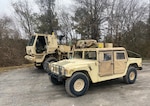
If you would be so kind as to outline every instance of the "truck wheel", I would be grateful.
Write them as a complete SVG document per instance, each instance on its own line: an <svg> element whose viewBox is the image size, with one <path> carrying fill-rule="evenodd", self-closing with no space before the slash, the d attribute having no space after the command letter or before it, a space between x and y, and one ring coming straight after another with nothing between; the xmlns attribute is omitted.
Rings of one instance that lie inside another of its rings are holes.
<svg viewBox="0 0 150 106"><path fill-rule="evenodd" d="M50 77L49 75L49 80L53 83L51 84L58 85L62 84L62 82L57 80L56 78L51 75Z"/></svg>
<svg viewBox="0 0 150 106"><path fill-rule="evenodd" d="M50 72L48 65L48 63L57 62L56 58L52 57L49 57L48 59L47 57L43 63L43 68L46 72Z"/></svg>
<svg viewBox="0 0 150 106"><path fill-rule="evenodd" d="M67 79L65 85L66 92L71 96L72 96L76 97L81 96L85 94L89 87L89 79L84 73L78 72L79 73L75 73L72 77Z"/></svg>
<svg viewBox="0 0 150 106"><path fill-rule="evenodd" d="M137 76L137 72L135 67L129 67L129 68L126 74L123 78L123 79L125 82L125 83L129 84L133 84L136 80Z"/></svg>

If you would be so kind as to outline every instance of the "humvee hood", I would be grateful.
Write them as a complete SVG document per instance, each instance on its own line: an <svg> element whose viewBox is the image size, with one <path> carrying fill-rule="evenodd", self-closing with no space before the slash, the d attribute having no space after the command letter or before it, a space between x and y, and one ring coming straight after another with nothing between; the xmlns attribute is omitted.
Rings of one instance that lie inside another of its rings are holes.
<svg viewBox="0 0 150 106"><path fill-rule="evenodd" d="M70 68L76 66L78 66L76 67L86 64L84 65L89 65L95 62L95 60L87 60L83 59L85 60L81 59L70 59L68 60L64 60L54 63L56 65L62 66L66 68Z"/></svg>

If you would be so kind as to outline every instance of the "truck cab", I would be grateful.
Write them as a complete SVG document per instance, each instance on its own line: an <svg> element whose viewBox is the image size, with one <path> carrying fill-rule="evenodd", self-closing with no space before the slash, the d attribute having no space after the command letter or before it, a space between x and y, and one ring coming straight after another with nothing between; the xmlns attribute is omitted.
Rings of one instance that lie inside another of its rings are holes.
<svg viewBox="0 0 150 106"><path fill-rule="evenodd" d="M26 47L26 54L25 59L29 60L29 61L34 63L36 67L42 69L42 68L47 71L49 71L48 68L48 63L51 62L55 62L64 58L67 58L70 51L70 46L62 45L58 45L57 40L57 39L56 35L52 34L53 35L45 34L39 34L35 33L37 34L32 35Z"/></svg>
<svg viewBox="0 0 150 106"><path fill-rule="evenodd" d="M128 57L128 54L125 48L121 47L114 47L110 48L86 48L76 49L74 52L74 59L64 60L52 64L48 64L51 71L49 74L50 78L50 81L54 84L60 84L61 82L65 82L65 88L68 94L72 96L80 96L85 94L89 87L90 82L95 83L112 79L119 78L123 77L124 81L129 84L133 84L136 80L137 74L137 70L142 69L142 58L138 57L139 58Z"/></svg>

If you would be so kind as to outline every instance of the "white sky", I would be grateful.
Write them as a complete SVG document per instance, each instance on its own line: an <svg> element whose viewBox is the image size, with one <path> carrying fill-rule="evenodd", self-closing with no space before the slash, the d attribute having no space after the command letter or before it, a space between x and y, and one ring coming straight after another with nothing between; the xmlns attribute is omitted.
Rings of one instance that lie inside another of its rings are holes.
<svg viewBox="0 0 150 106"><path fill-rule="evenodd" d="M20 1L18 0L0 0L0 17L4 15L8 15L8 16L13 14L13 10L11 6L11 3L16 1ZM69 10L70 9L72 8L73 2L72 1L74 0L56 0L57 9L59 9L63 7L64 7ZM35 4L34 6L34 1L36 0L27 0L29 1L32 6L33 4L33 9L36 11L37 8ZM150 0L140 0L142 1L140 2L144 1L148 3L148 1L150 1Z"/></svg>
<svg viewBox="0 0 150 106"><path fill-rule="evenodd" d="M6 14L7 16L10 12L11 8L10 2L12 1L8 0L0 0L0 16L5 15Z"/></svg>
<svg viewBox="0 0 150 106"><path fill-rule="evenodd" d="M13 9L11 5L12 2L18 1L20 0L0 0L0 17L2 17L4 15L12 16L13 14ZM56 0L57 5L58 9L61 7L65 6L65 8L69 8L72 2L72 0ZM36 11L37 7L37 6L33 4L35 4L34 1L36 0L27 0L31 3L29 4L32 5L34 10Z"/></svg>

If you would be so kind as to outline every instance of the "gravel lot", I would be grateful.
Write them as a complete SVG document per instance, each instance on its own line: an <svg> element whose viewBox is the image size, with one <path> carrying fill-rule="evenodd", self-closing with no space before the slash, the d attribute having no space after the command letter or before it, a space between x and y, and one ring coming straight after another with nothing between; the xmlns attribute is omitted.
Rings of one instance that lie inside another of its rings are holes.
<svg viewBox="0 0 150 106"><path fill-rule="evenodd" d="M27 68L15 69L5 72L0 72L0 106L150 106L150 64L146 62L143 66L143 70L142 71L138 71L138 76L135 84L128 85L123 83L122 79L118 79L109 81L102 82L97 84L92 84L89 89L87 93L83 96L75 98L69 96L65 91L64 85L55 86L50 83L47 73L41 70L37 70L37 69L33 67Z"/></svg>

